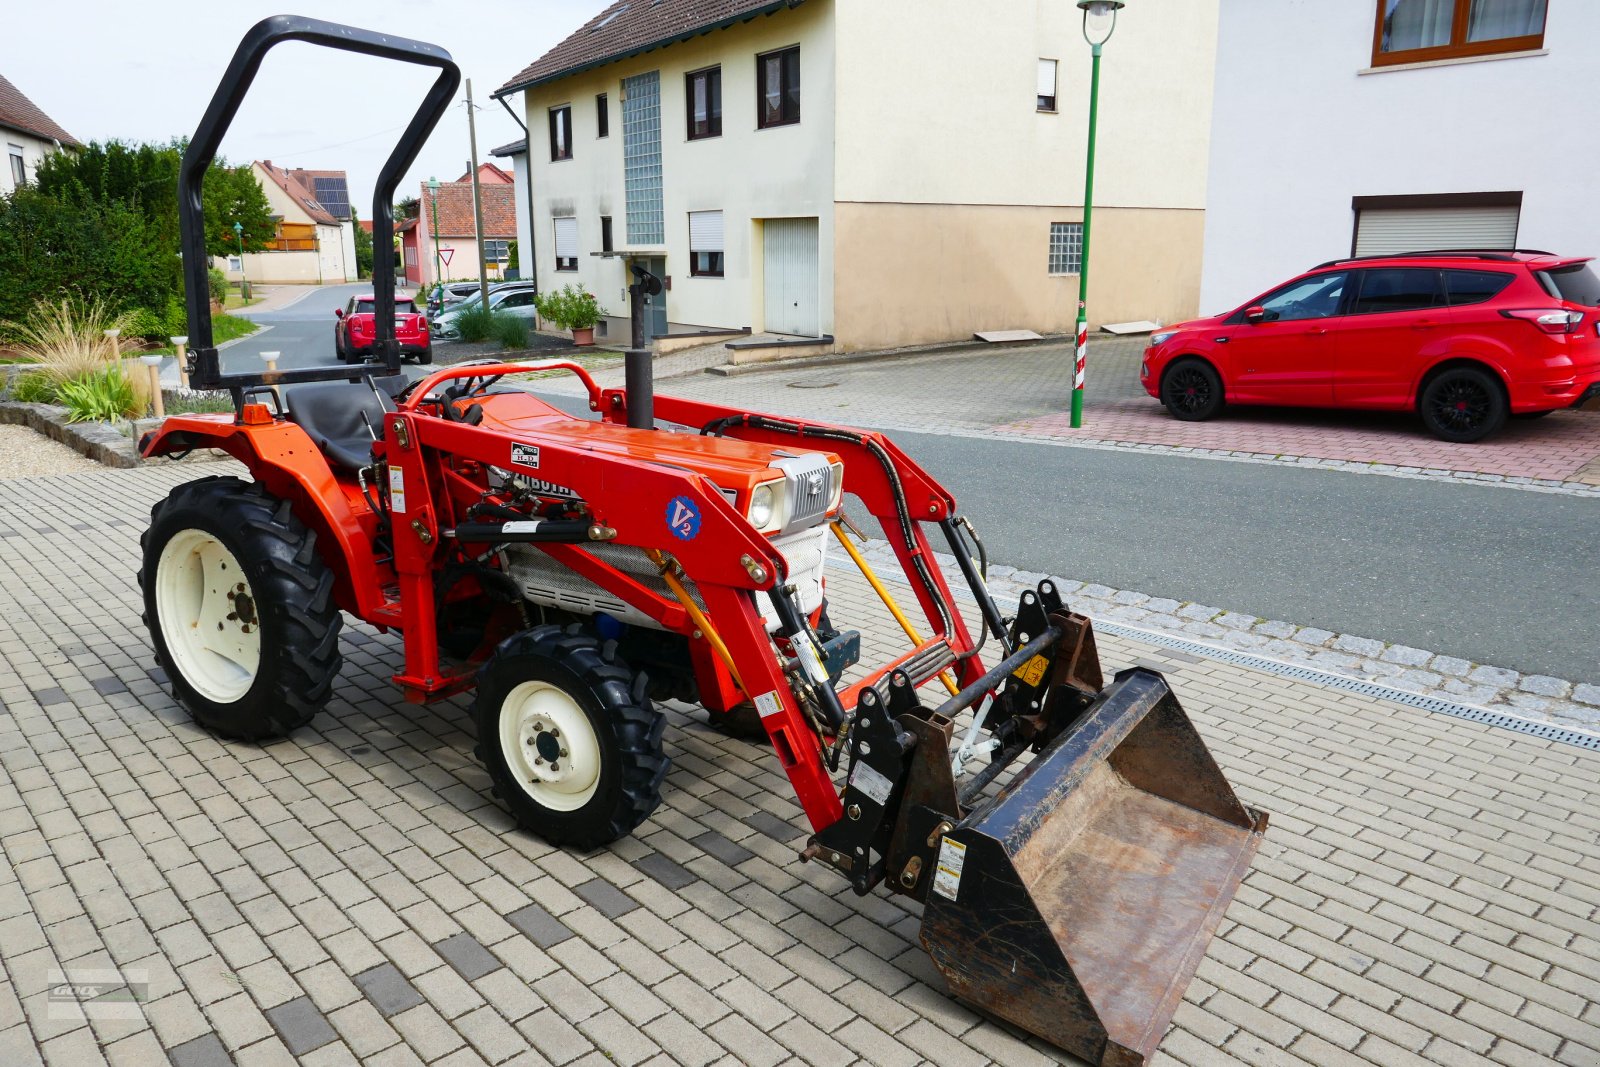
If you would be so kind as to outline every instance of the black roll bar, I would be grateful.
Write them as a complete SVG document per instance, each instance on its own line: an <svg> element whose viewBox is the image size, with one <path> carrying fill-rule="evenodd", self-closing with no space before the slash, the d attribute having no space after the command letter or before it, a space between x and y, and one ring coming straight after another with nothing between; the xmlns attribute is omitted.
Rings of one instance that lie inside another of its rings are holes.
<svg viewBox="0 0 1600 1067"><path fill-rule="evenodd" d="M387 253L393 246L393 197L399 181L450 104L462 75L449 53L438 46L387 34L295 15L277 15L258 22L241 41L183 157L179 181L179 215L190 351L188 372L193 387L229 390L238 408L245 390L265 385L391 375L401 373L400 352L394 336L394 273L374 266L376 344L382 363L350 367L313 367L263 374L222 374L212 328L202 194L203 179L268 50L289 40L438 68L440 73L377 176L372 215L374 248Z"/></svg>

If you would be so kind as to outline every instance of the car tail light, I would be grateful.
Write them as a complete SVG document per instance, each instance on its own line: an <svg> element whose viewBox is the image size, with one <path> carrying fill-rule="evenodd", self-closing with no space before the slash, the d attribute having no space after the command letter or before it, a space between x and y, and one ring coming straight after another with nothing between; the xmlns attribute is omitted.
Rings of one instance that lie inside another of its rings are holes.
<svg viewBox="0 0 1600 1067"><path fill-rule="evenodd" d="M1549 334L1562 334L1574 332L1585 317L1582 312L1560 309L1504 309L1499 312L1504 317L1523 320L1533 323L1542 331Z"/></svg>

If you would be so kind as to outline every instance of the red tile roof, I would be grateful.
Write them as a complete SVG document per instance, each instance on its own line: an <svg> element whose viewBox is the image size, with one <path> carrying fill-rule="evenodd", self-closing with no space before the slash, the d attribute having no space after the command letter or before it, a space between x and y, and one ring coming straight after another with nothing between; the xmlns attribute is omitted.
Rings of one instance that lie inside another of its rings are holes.
<svg viewBox="0 0 1600 1067"><path fill-rule="evenodd" d="M42 139L55 141L65 146L77 148L82 145L48 116L4 77L0 75L0 127L10 128Z"/></svg>
<svg viewBox="0 0 1600 1067"><path fill-rule="evenodd" d="M340 221L317 201L313 188L306 180L315 175L343 174L343 172L316 172L299 170L293 171L274 166L270 160L256 162L258 166L316 222L325 225L338 225Z"/></svg>
<svg viewBox="0 0 1600 1067"><path fill-rule="evenodd" d="M437 193L438 235L442 237L472 237L475 232L471 182L441 183ZM508 184L484 184L480 182L485 238L513 240L516 236L515 187ZM429 224L431 229L434 198L433 191L423 182L419 202L420 211L429 213Z"/></svg>
<svg viewBox="0 0 1600 1067"><path fill-rule="evenodd" d="M614 61L691 38L706 31L799 5L804 0L616 0L583 26L501 86L492 95L503 96Z"/></svg>
<svg viewBox="0 0 1600 1067"><path fill-rule="evenodd" d="M479 174L480 184L507 184L515 182L513 175L502 168L490 162L485 161L479 164ZM471 183L471 172L467 171L457 182Z"/></svg>

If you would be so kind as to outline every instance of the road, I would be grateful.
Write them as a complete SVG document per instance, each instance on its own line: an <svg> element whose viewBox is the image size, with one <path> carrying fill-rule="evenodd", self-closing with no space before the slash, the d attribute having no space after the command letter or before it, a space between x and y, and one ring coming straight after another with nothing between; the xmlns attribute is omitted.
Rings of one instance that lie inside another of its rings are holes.
<svg viewBox="0 0 1600 1067"><path fill-rule="evenodd" d="M257 332L223 350L221 354L224 373L239 373L262 370L264 366L260 358L261 351L279 351L279 369L337 364L333 344L334 309L343 307L354 293L371 293L370 282L308 288L306 295L294 303L279 310L264 312L245 312L244 316L272 329Z"/></svg>

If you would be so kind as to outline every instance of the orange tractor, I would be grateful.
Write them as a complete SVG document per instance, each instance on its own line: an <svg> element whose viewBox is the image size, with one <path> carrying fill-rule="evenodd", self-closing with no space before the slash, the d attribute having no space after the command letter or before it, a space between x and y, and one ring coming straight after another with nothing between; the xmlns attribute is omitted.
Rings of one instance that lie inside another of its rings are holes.
<svg viewBox="0 0 1600 1067"><path fill-rule="evenodd" d="M376 276L377 361L250 374L223 373L206 304L200 180L267 49L291 39L436 67L440 74L376 183L374 246L389 247L395 184L450 101L460 75L447 53L431 45L285 15L259 23L240 46L183 160L181 204L194 384L232 393L234 414L173 416L140 443L145 457L216 447L248 466L252 481L209 477L180 486L153 509L140 572L152 640L176 695L200 723L227 737L254 742L302 727L327 705L340 665L337 638L344 613L403 637L404 665L393 678L409 700L426 702L473 690L478 749L498 796L524 829L561 845L593 850L633 831L656 809L666 768L660 698L699 702L716 723L760 733L791 783L813 831L800 857L835 868L858 894L880 887L923 902L922 940L956 995L1098 1064L1139 1064L1152 1054L1257 846L1267 818L1238 800L1160 674L1136 668L1103 683L1090 625L1045 581L1005 617L984 584L981 547L947 491L881 434L652 395L647 353L630 352L627 389L601 388L577 364L470 363L406 379L393 333L393 277ZM829 611L824 570L835 537L906 631L909 650L845 686L840 679L859 659L860 637ZM896 556L927 629L919 633L846 535L845 501L873 518ZM570 371L584 383L594 418L574 417L506 381L531 369ZM928 540L936 530L952 553L979 617L965 621Z"/></svg>

